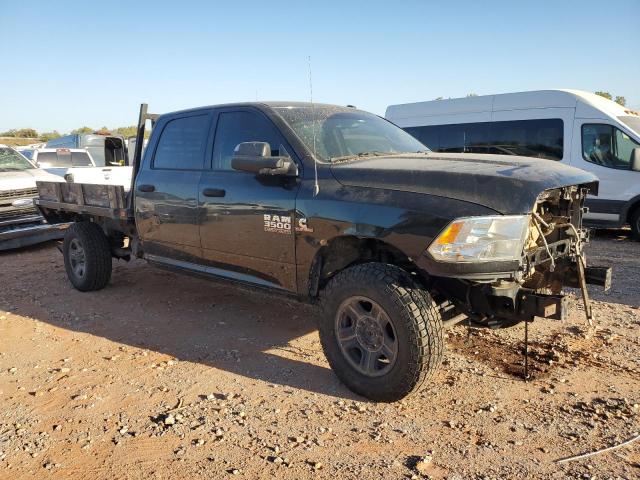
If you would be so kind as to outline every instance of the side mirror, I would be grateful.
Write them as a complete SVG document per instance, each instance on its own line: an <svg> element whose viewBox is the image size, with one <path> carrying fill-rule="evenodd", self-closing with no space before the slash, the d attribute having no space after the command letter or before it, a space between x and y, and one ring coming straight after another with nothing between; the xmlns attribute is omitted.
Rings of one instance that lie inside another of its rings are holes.
<svg viewBox="0 0 640 480"><path fill-rule="evenodd" d="M288 156L271 156L271 148L268 142L243 142L236 147L232 158L231 165L234 170L244 171L254 173L261 175L275 175L296 176L298 172L295 162Z"/></svg>
<svg viewBox="0 0 640 480"><path fill-rule="evenodd" d="M632 151L630 159L630 166L632 171L635 171L640 172L640 147L635 147Z"/></svg>

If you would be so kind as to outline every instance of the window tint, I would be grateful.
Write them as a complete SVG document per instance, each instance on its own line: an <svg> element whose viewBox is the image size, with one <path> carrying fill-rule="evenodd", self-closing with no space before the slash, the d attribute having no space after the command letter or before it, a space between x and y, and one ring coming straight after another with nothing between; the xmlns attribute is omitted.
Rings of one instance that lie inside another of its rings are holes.
<svg viewBox="0 0 640 480"><path fill-rule="evenodd" d="M208 133L209 115L200 115L195 116L178 118L168 122L162 132L155 153L153 167L157 169L203 169L204 152Z"/></svg>
<svg viewBox="0 0 640 480"><path fill-rule="evenodd" d="M214 143L213 161L214 169L223 170L231 170L231 160L237 145L244 142L267 142L271 147L273 155L278 155L281 142L280 135L273 125L264 117L254 112L238 111L236 112L225 112L220 114L218 121Z"/></svg>
<svg viewBox="0 0 640 480"><path fill-rule="evenodd" d="M74 167L92 166L92 164L89 155L85 152L71 152L71 162Z"/></svg>
<svg viewBox="0 0 640 480"><path fill-rule="evenodd" d="M640 147L640 145L620 130L611 125L603 124L586 124L582 126L582 140L583 158L589 162L611 168L626 169L630 169L630 164L631 154L634 148Z"/></svg>
<svg viewBox="0 0 640 480"><path fill-rule="evenodd" d="M72 167L71 159L71 155L62 153L54 152L39 152L37 159L38 163L45 167Z"/></svg>
<svg viewBox="0 0 640 480"><path fill-rule="evenodd" d="M512 155L519 155L556 160L561 160L563 155L563 121L559 119L546 119L542 120L528 120L456 124L406 128L407 132L411 134L434 151L447 152L485 153Z"/></svg>

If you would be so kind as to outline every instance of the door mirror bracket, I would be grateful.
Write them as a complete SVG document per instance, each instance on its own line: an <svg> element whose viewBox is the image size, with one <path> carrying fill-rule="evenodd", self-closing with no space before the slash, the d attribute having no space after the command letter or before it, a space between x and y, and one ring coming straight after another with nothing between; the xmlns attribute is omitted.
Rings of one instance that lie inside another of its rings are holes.
<svg viewBox="0 0 640 480"><path fill-rule="evenodd" d="M296 163L289 156L272 156L270 144L266 142L243 142L236 147L232 158L231 165L233 169L268 176L298 176L298 171Z"/></svg>

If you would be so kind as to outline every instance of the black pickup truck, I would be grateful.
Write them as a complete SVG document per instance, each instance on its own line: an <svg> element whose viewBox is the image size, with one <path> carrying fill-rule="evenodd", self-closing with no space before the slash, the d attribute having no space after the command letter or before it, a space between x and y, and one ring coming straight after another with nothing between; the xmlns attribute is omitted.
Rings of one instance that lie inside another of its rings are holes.
<svg viewBox="0 0 640 480"><path fill-rule="evenodd" d="M582 249L588 234L582 227L583 203L587 193L597 194L597 178L586 172L549 161L520 157L434 153L395 125L377 116L345 106L293 103L242 103L199 108L156 116L141 110L131 186L39 182L37 204L48 221L72 221L62 247L67 275L75 288L87 292L105 287L110 279L113 259L143 258L159 266L233 281L290 295L322 306L318 329L325 354L338 377L352 390L376 401L395 401L417 390L439 366L443 352L443 328L463 320L473 327L507 327L539 317L561 320L566 310L562 287L582 287L587 308L586 282L609 288L610 268L586 266ZM146 120L154 125L144 156L140 155Z"/></svg>

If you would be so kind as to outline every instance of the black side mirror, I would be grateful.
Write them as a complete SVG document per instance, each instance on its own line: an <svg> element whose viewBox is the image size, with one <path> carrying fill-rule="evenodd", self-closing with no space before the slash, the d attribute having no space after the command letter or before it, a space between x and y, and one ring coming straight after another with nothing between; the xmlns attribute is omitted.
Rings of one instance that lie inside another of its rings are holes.
<svg viewBox="0 0 640 480"><path fill-rule="evenodd" d="M635 147L632 151L630 159L630 166L632 171L635 171L640 172L640 147Z"/></svg>
<svg viewBox="0 0 640 480"><path fill-rule="evenodd" d="M273 175L294 176L298 175L296 163L289 156L272 156L270 144L266 142L242 142L235 149L231 163L232 169L254 173L261 175Z"/></svg>

